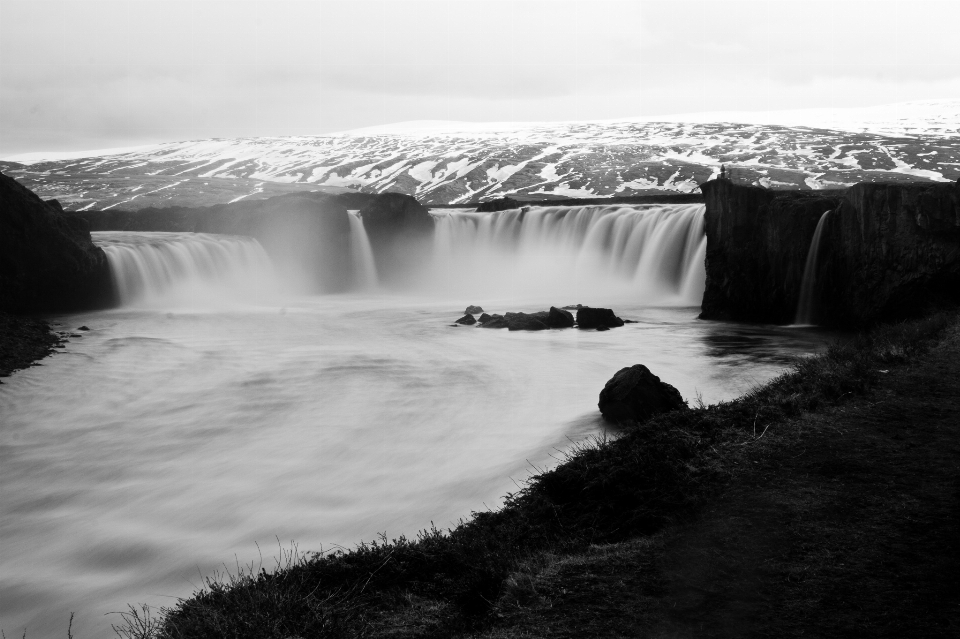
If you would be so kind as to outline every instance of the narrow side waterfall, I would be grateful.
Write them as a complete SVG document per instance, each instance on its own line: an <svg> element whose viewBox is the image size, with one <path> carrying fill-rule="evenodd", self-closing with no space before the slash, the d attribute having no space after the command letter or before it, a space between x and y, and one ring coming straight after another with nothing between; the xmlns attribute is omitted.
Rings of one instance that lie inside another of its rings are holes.
<svg viewBox="0 0 960 639"><path fill-rule="evenodd" d="M794 324L799 325L811 325L814 320L814 296L816 291L818 258L823 230L830 211L828 210L820 218L815 230L808 253L802 278L800 294Z"/></svg>
<svg viewBox="0 0 960 639"><path fill-rule="evenodd" d="M91 234L95 243L104 249L111 267L121 303L125 305L137 303L151 304L204 303L242 299L249 300L270 290L276 284L270 259L257 241L247 237L190 233L150 232L96 232Z"/></svg>
<svg viewBox="0 0 960 639"><path fill-rule="evenodd" d="M464 210L434 211L437 221L434 262L430 275L434 285L451 294L481 296L521 295L598 303L617 297L654 304L697 305L701 302L705 278L704 261L706 246L703 217L705 208L702 204L662 205L623 205L534 207L481 214Z"/></svg>
<svg viewBox="0 0 960 639"><path fill-rule="evenodd" d="M369 290L377 287L377 278L375 261L369 240L361 219L356 215L351 213L349 217L351 236L351 255L352 255L356 286L362 290Z"/></svg>

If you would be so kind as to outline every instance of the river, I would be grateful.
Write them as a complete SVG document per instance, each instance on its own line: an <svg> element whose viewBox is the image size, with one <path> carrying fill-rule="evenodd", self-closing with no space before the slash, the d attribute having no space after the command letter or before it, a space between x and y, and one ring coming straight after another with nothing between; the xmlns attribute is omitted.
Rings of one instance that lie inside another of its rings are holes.
<svg viewBox="0 0 960 639"><path fill-rule="evenodd" d="M430 526L448 527L477 509L494 508L536 468L551 466L571 443L605 432L595 404L603 385L619 368L642 362L690 401L728 400L781 373L793 357L818 351L830 337L821 331L700 321L694 301L702 292L702 207L655 210L660 221L647 220L645 245L634 237L647 213L620 209L595 209L565 232L538 211L526 219L444 212L439 219L434 256L418 285L397 290L379 287L373 272L354 293L312 296L288 288L254 240L189 234L93 234L126 277L122 308L52 318L59 328L76 334L60 352L0 385L0 553L0 625L8 636L65 637L71 611L75 637L107 637L128 602L168 607L194 591L205 575L253 562L269 567L284 548L317 551L354 545L384 532L391 538ZM610 307L633 324L603 332L572 329L522 332L451 325L471 303L491 312L534 311L571 303ZM357 268L373 269L370 254L360 251ZM600 235L594 219L606 217L609 229Z"/></svg>

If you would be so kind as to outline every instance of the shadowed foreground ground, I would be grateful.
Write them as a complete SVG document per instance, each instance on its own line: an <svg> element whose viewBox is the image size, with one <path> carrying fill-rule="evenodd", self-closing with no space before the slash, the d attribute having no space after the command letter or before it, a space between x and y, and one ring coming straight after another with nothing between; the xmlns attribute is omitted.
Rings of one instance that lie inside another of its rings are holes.
<svg viewBox="0 0 960 639"><path fill-rule="evenodd" d="M882 370L880 380L870 392L827 410L805 414L790 423L772 425L765 436L745 445L738 472L720 497L695 516L652 537L591 548L588 553L565 558L544 557L513 577L522 601L501 602L494 627L472 636L485 637L960 637L960 334L955 327L938 347L907 364Z"/></svg>

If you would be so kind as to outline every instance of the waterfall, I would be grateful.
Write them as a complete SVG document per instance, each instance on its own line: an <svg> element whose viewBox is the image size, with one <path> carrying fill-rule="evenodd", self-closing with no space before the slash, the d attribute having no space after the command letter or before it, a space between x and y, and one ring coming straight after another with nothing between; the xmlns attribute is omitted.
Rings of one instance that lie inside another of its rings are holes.
<svg viewBox="0 0 960 639"><path fill-rule="evenodd" d="M208 302L232 298L257 296L275 287L272 262L258 242L248 237L191 233L148 232L94 232L93 241L104 249L113 273L120 301L124 305L135 303Z"/></svg>
<svg viewBox="0 0 960 639"><path fill-rule="evenodd" d="M797 310L794 322L795 325L809 325L813 323L814 317L814 297L816 290L818 257L822 233L830 211L828 210L820 217L814 233L808 253L802 278L801 287Z"/></svg>
<svg viewBox="0 0 960 639"><path fill-rule="evenodd" d="M532 302L606 304L619 300L655 305L700 305L705 276L704 206L700 204L668 205L632 205L542 206L488 213L460 209L431 211L437 225L432 245L411 245L404 247L419 263L409 277L414 291L451 298L496 298L519 297ZM297 257L281 278L276 276L270 259L256 239L238 236L158 232L94 232L94 242L105 248L122 304L192 304L257 298L281 288L296 288ZM361 219L349 213L350 234L347 261L324 262L320 267L348 274L354 290L380 289L373 252ZM275 257L289 267L290 252L284 252L282 243Z"/></svg>
<svg viewBox="0 0 960 639"><path fill-rule="evenodd" d="M351 251L355 275L355 283L361 290L369 290L377 287L377 278L375 262L369 239L361 219L356 215L350 213L349 218L351 233Z"/></svg>
<svg viewBox="0 0 960 639"><path fill-rule="evenodd" d="M706 246L702 204L664 205L638 205L540 206L489 213L478 213L464 210L434 211L437 218L434 258L430 276L431 284L445 292L463 295L513 295L592 300L596 303L612 298L626 298L652 304L700 305L705 280L704 261Z"/></svg>

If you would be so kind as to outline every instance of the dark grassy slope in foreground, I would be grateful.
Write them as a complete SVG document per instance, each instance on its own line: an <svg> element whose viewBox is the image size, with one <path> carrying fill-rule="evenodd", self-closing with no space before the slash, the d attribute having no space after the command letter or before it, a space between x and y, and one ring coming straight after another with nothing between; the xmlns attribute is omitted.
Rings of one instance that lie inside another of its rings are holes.
<svg viewBox="0 0 960 639"><path fill-rule="evenodd" d="M960 327L955 327L937 347L902 364L884 368L870 392L824 410L771 426L763 438L746 441L727 489L699 513L657 535L620 544L600 545L572 557L542 556L511 579L524 598L500 599L493 627L475 636L490 639L529 637L824 637L954 638L960 636L960 383ZM909 355L892 351L898 360Z"/></svg>
<svg viewBox="0 0 960 639"><path fill-rule="evenodd" d="M184 637L260 637L373 636L442 637L488 632L492 636L539 636L545 607L539 584L549 582L551 566L589 564L602 554L628 553L614 562L623 577L593 590L591 596L617 601L631 596L642 604L627 609L619 629L605 625L598 615L613 619L608 610L592 611L584 600L546 608L579 610L586 616L559 617L557 636L614 636L632 633L631 628L671 621L654 602L644 608L643 597L664 597L671 587L666 578L648 580L641 574L663 553L644 554L705 504L715 503L716 496L742 489L744 478L761 477L769 483L780 472L776 466L754 471L752 454L775 441L788 458L796 433L815 415L841 411L884 379L884 371L915 358L956 321L956 313L941 313L923 320L887 327L830 349L826 354L798 362L795 370L733 402L663 415L613 440L578 450L557 468L535 477L498 512L480 513L448 534L427 530L415 540L399 539L332 556L294 562L276 573L256 572L223 582L209 581L207 588L169 610L149 632L138 632L136 620L123 631L129 636ZM566 593L561 578L558 593L573 596L585 586L573 578ZM800 548L821 564L830 565L814 546ZM697 618L710 628L714 617L707 606ZM864 495L862 488L851 488L844 493L854 503ZM787 603L803 605L801 593L783 599ZM769 530L754 537L762 549ZM679 566L700 565L695 557ZM805 628L802 614L797 627Z"/></svg>

